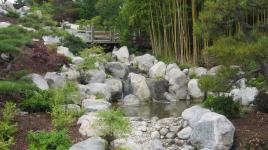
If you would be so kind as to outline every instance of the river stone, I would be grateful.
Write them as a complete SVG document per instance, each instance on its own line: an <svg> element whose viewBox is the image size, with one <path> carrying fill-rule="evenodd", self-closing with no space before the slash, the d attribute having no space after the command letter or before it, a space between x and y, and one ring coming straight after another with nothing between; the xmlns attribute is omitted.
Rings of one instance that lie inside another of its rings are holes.
<svg viewBox="0 0 268 150"><path fill-rule="evenodd" d="M171 126L169 130L172 132L178 132L181 128L181 126Z"/></svg>
<svg viewBox="0 0 268 150"><path fill-rule="evenodd" d="M191 97L195 99L200 99L204 97L204 92L201 91L198 85L198 79L191 79L188 83L188 90Z"/></svg>
<svg viewBox="0 0 268 150"><path fill-rule="evenodd" d="M174 132L170 132L166 134L166 138L169 139L174 139L176 137L176 133Z"/></svg>
<svg viewBox="0 0 268 150"><path fill-rule="evenodd" d="M229 93L234 97L232 98L236 101L240 101L242 105L248 106L250 104L254 102L255 98L258 94L258 89L255 87L247 87L239 89L234 89Z"/></svg>
<svg viewBox="0 0 268 150"><path fill-rule="evenodd" d="M59 87L63 87L65 85L66 81L66 77L64 73L52 72L47 72L44 78L45 78L45 79L50 87L56 88Z"/></svg>
<svg viewBox="0 0 268 150"><path fill-rule="evenodd" d="M103 139L102 139L99 137L94 137L90 138L84 141L80 142L76 144L69 148L71 149L68 150L106 150L106 148L107 142Z"/></svg>
<svg viewBox="0 0 268 150"><path fill-rule="evenodd" d="M123 100L123 104L126 106L138 106L140 102L140 101L137 96L131 94L126 96L125 96Z"/></svg>
<svg viewBox="0 0 268 150"><path fill-rule="evenodd" d="M124 63L129 63L129 52L127 47L125 46L121 47L119 50L115 50L111 53L114 55L115 55L118 61Z"/></svg>
<svg viewBox="0 0 268 150"><path fill-rule="evenodd" d="M121 146L121 148L123 147L128 149L126 150L142 150L140 146L133 141L133 140L129 138L127 139L117 139L112 142L112 146L116 149L120 149Z"/></svg>
<svg viewBox="0 0 268 150"><path fill-rule="evenodd" d="M177 136L181 139L185 140L189 139L192 132L192 128L191 127L187 127L181 130L181 131L177 133Z"/></svg>
<svg viewBox="0 0 268 150"><path fill-rule="evenodd" d="M158 139L153 139L151 144L152 148L152 150L165 150L165 149L162 144L160 140Z"/></svg>
<svg viewBox="0 0 268 150"><path fill-rule="evenodd" d="M115 100L121 99L122 97L122 91L123 87L122 82L120 79L109 78L111 79L106 79L104 82L111 90L112 99Z"/></svg>
<svg viewBox="0 0 268 150"><path fill-rule="evenodd" d="M163 62L159 62L157 63L150 68L149 73L150 78L154 78L156 79L160 78L163 79L165 75L166 69L166 64Z"/></svg>
<svg viewBox="0 0 268 150"><path fill-rule="evenodd" d="M89 70L84 73L83 72L83 76L84 82L89 83L103 83L106 77L106 75L104 71L95 69L91 69L93 70Z"/></svg>
<svg viewBox="0 0 268 150"><path fill-rule="evenodd" d="M138 65L137 66L140 70L145 72L149 72L150 68L155 64L158 62L157 61L155 57L149 54L145 54L145 55L135 57L133 61L134 65Z"/></svg>
<svg viewBox="0 0 268 150"><path fill-rule="evenodd" d="M155 131L151 133L151 138L154 139L156 139L154 138L160 139L160 133L157 131Z"/></svg>
<svg viewBox="0 0 268 150"><path fill-rule="evenodd" d="M165 92L169 91L168 90L168 82L166 80L162 80L152 79L148 78L150 79L146 79L146 82L150 90L151 95L154 100L165 100L165 94L164 96Z"/></svg>
<svg viewBox="0 0 268 150"><path fill-rule="evenodd" d="M126 77L128 73L128 65L123 63L117 62L107 62L106 66L105 67L106 70L109 75L110 73L113 77L122 79Z"/></svg>
<svg viewBox="0 0 268 150"><path fill-rule="evenodd" d="M93 112L89 113L88 113L84 115L79 118L77 124L80 125L79 129L79 133L84 136L92 137L93 136L101 136L101 132L99 132L95 125L97 120L100 118L97 117L97 113Z"/></svg>
<svg viewBox="0 0 268 150"><path fill-rule="evenodd" d="M57 54L60 54L65 56L66 57L73 58L74 57L73 53L69 51L69 48L61 46L60 45L57 49Z"/></svg>
<svg viewBox="0 0 268 150"><path fill-rule="evenodd" d="M172 98L173 97L175 101L182 100L186 100L188 95L188 93L187 88L188 90L187 84L182 86L176 84L174 85L169 86L169 95L170 93Z"/></svg>
<svg viewBox="0 0 268 150"><path fill-rule="evenodd" d="M184 146L180 149L183 150L195 150L195 148L193 146L189 145L182 145Z"/></svg>
<svg viewBox="0 0 268 150"><path fill-rule="evenodd" d="M208 72L206 68L202 67L192 67L194 68L190 68L189 73L189 75L197 75L195 76L200 77L207 74L207 72Z"/></svg>
<svg viewBox="0 0 268 150"><path fill-rule="evenodd" d="M146 82L146 78L143 76L138 74L132 73L130 73L129 76L130 81L133 92L133 94L139 98L141 100L146 100L150 99L151 95L150 93L150 89L148 87Z"/></svg>
<svg viewBox="0 0 268 150"><path fill-rule="evenodd" d="M49 89L48 83L47 82L44 78L44 77L38 74L33 73L26 76L29 77L30 77L35 85L40 89L42 90L46 90Z"/></svg>
<svg viewBox="0 0 268 150"><path fill-rule="evenodd" d="M111 105L110 103L104 100L88 99L86 99L82 101L82 106L85 111L90 112L100 111L108 109Z"/></svg>

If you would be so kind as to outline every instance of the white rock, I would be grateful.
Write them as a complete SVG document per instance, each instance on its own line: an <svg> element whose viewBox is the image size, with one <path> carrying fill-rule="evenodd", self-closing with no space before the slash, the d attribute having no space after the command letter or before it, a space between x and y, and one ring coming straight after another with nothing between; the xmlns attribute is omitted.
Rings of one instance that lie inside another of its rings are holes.
<svg viewBox="0 0 268 150"><path fill-rule="evenodd" d="M91 95L102 94L105 98L106 100L110 100L111 96L111 90L106 84L100 83L92 83L88 85L87 86L87 90L88 88L87 94Z"/></svg>
<svg viewBox="0 0 268 150"><path fill-rule="evenodd" d="M123 85L121 80L120 79L110 78L111 79L106 79L104 82L110 89L111 90L112 98L116 99L120 99L122 97L122 93Z"/></svg>
<svg viewBox="0 0 268 150"><path fill-rule="evenodd" d="M193 75L193 74L197 76L198 77L200 77L207 74L207 72L208 72L206 68L202 67L192 67L194 68L190 68L189 73L189 75Z"/></svg>
<svg viewBox="0 0 268 150"><path fill-rule="evenodd" d="M95 136L101 136L101 134L97 128L96 127L96 122L99 118L97 117L97 113L88 113L84 115L79 118L77 124L80 125L79 132L81 135L90 137Z"/></svg>
<svg viewBox="0 0 268 150"><path fill-rule="evenodd" d="M10 26L11 24L8 22L0 22L0 28L5 28Z"/></svg>
<svg viewBox="0 0 268 150"><path fill-rule="evenodd" d="M110 73L113 77L122 79L123 78L127 75L128 71L128 66L126 64L118 62L108 62L105 67L108 73Z"/></svg>
<svg viewBox="0 0 268 150"><path fill-rule="evenodd" d="M44 77L38 74L32 73L34 74L29 74L28 77L30 77L35 85L40 89L42 90L46 90L49 89L48 83L47 82L44 78Z"/></svg>
<svg viewBox="0 0 268 150"><path fill-rule="evenodd" d="M111 105L110 103L104 100L88 99L86 99L82 101L82 106L85 111L89 112L102 111L108 109Z"/></svg>
<svg viewBox="0 0 268 150"><path fill-rule="evenodd" d="M168 82L169 80L169 84L174 85L178 85L183 86L187 84L188 80L186 75L181 71L177 65L171 64L172 65L168 65L166 72L165 78Z"/></svg>
<svg viewBox="0 0 268 150"><path fill-rule="evenodd" d="M129 63L129 52L127 47L125 46L122 47L118 50L113 51L112 54L116 56L116 57L119 61L120 62L125 63Z"/></svg>
<svg viewBox="0 0 268 150"><path fill-rule="evenodd" d="M204 97L204 92L202 92L198 85L198 79L191 79L188 83L188 90L191 97L195 99L200 99Z"/></svg>
<svg viewBox="0 0 268 150"><path fill-rule="evenodd" d="M154 138L160 139L160 133L157 131L155 131L151 133L151 138L154 139L156 139Z"/></svg>
<svg viewBox="0 0 268 150"><path fill-rule="evenodd" d="M73 58L74 56L69 50L69 48L61 46L60 45L57 49L57 54L60 54L65 56L66 57Z"/></svg>
<svg viewBox="0 0 268 150"><path fill-rule="evenodd" d="M129 76L130 81L132 89L133 89L133 94L139 98L141 100L148 100L151 96L150 91L147 85L145 77L141 75L133 73L130 73Z"/></svg>
<svg viewBox="0 0 268 150"><path fill-rule="evenodd" d="M192 132L192 128L191 127L187 127L183 129L179 132L178 132L177 136L181 139L185 140L189 139Z"/></svg>
<svg viewBox="0 0 268 150"><path fill-rule="evenodd" d="M210 110L202 108L198 106L194 106L192 107L187 109L182 112L182 118L187 121L192 128L194 128L194 127L200 119L204 114L210 112Z"/></svg>
<svg viewBox="0 0 268 150"><path fill-rule="evenodd" d="M60 38L56 36L43 36L42 38L44 42L45 45L48 45L53 44L51 45L55 44L59 44L60 42Z"/></svg>
<svg viewBox="0 0 268 150"><path fill-rule="evenodd" d="M233 89L230 93L233 97L234 100L242 102L241 103L241 104L247 106L252 103L255 99L255 98L258 94L258 92L257 88L253 87L247 87L245 88L237 89Z"/></svg>
<svg viewBox="0 0 268 150"><path fill-rule="evenodd" d="M65 85L66 81L66 75L62 73L54 72L47 72L44 78L45 78L45 79L50 87L56 88L59 87L63 87Z"/></svg>
<svg viewBox="0 0 268 150"><path fill-rule="evenodd" d="M159 62L157 63L150 68L149 72L149 76L152 78L164 78L166 71L166 64L163 62Z"/></svg>
<svg viewBox="0 0 268 150"><path fill-rule="evenodd" d="M77 81L80 76L80 72L79 72L73 68L68 68L67 70L62 73L65 74L66 78L69 80L73 81Z"/></svg>
<svg viewBox="0 0 268 150"><path fill-rule="evenodd" d="M134 65L137 65L140 70L143 71L148 72L153 65L157 63L157 61L155 57L149 54L144 54L146 55L140 56L135 57L133 61Z"/></svg>

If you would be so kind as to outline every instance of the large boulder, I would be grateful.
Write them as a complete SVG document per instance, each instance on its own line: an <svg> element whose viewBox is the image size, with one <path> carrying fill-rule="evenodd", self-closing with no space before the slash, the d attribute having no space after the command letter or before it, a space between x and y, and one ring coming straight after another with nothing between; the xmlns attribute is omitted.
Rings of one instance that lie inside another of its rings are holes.
<svg viewBox="0 0 268 150"><path fill-rule="evenodd" d="M64 73L52 72L47 72L44 78L46 79L44 80L47 80L48 85L51 87L55 88L59 87L63 87L65 85L66 81L66 75Z"/></svg>
<svg viewBox="0 0 268 150"><path fill-rule="evenodd" d="M157 63L157 59L153 56L149 54L144 54L146 55L140 56L135 57L133 61L134 65L138 67L141 71L148 72L153 65Z"/></svg>
<svg viewBox="0 0 268 150"><path fill-rule="evenodd" d="M171 94L175 99L175 101L182 100L186 100L188 95L187 87L187 83L186 85L182 85L174 84L175 85L170 85L169 88L169 94Z"/></svg>
<svg viewBox="0 0 268 150"><path fill-rule="evenodd" d="M111 79L106 79L104 82L111 90L112 99L117 100L122 98L122 93L123 85L121 80L120 79L110 78Z"/></svg>
<svg viewBox="0 0 268 150"><path fill-rule="evenodd" d="M255 98L258 94L258 89L254 87L243 87L245 88L237 89L233 89L230 93L233 97L234 100L239 101L240 101L242 105L246 105L246 106L252 103L255 99Z"/></svg>
<svg viewBox="0 0 268 150"><path fill-rule="evenodd" d="M111 105L110 103L105 100L88 99L87 99L86 99L82 101L82 108L87 112L91 112L102 111L108 109Z"/></svg>
<svg viewBox="0 0 268 150"><path fill-rule="evenodd" d="M73 81L77 81L80 77L80 72L78 71L74 68L67 68L67 70L62 73L65 74L66 78L69 80Z"/></svg>
<svg viewBox="0 0 268 150"><path fill-rule="evenodd" d="M85 71L82 76L83 76L83 79L85 83L103 83L106 78L106 75L104 71L102 70L93 69L91 70Z"/></svg>
<svg viewBox="0 0 268 150"><path fill-rule="evenodd" d="M204 92L201 91L198 85L198 79L191 79L188 83L188 90L191 97L195 99L200 99L204 97Z"/></svg>
<svg viewBox="0 0 268 150"><path fill-rule="evenodd" d="M97 136L101 136L101 134L98 129L97 130L95 123L96 125L96 121L100 118L98 118L97 113L91 112L92 113L88 113L84 115L79 118L77 124L80 125L79 132L81 135L90 137Z"/></svg>
<svg viewBox="0 0 268 150"><path fill-rule="evenodd" d="M165 100L165 95L164 97L165 92L169 91L168 90L168 83L167 81L163 79L161 80L154 79L148 78L150 79L146 79L146 82L150 90L151 95L154 100Z"/></svg>
<svg viewBox="0 0 268 150"><path fill-rule="evenodd" d="M131 94L126 96L125 96L123 100L123 104L126 106L138 106L140 102L140 101L137 96Z"/></svg>
<svg viewBox="0 0 268 150"><path fill-rule="evenodd" d="M65 56L66 57L73 58L74 57L73 53L69 51L69 48L61 46L60 45L57 49L57 54L60 54Z"/></svg>
<svg viewBox="0 0 268 150"><path fill-rule="evenodd" d="M149 76L152 78L164 78L166 71L166 64L163 62L159 62L157 63L150 68L149 72Z"/></svg>
<svg viewBox="0 0 268 150"><path fill-rule="evenodd" d="M188 80L187 76L184 74L176 64L171 64L169 65L168 66L166 72L165 79L170 82L168 83L171 85L176 85L185 86L187 84Z"/></svg>
<svg viewBox="0 0 268 150"><path fill-rule="evenodd" d="M68 150L106 150L106 148L107 142L103 139L102 139L99 137L94 137L90 138L84 141L80 142L76 144L69 148L71 149Z"/></svg>
<svg viewBox="0 0 268 150"><path fill-rule="evenodd" d="M125 63L129 63L129 52L127 47L125 46L121 47L119 50L115 50L111 53L115 56L116 56L117 60L120 62Z"/></svg>
<svg viewBox="0 0 268 150"><path fill-rule="evenodd" d="M151 97L150 90L147 85L146 80L147 79L143 76L138 74L132 73L130 73L129 76L130 81L133 92L133 94L139 98L141 100L147 100Z"/></svg>
<svg viewBox="0 0 268 150"><path fill-rule="evenodd" d="M224 116L210 111L210 110L202 108L198 106L195 106L185 110L182 114L183 119L187 120L192 128L192 132L189 140L197 149L201 149L205 148L209 149L226 150L230 149L232 147L235 129L232 123Z"/></svg>
<svg viewBox="0 0 268 150"><path fill-rule="evenodd" d="M30 74L27 76L31 78L33 82L36 86L37 87L42 90L47 90L49 87L47 82L44 78L44 77L38 74L33 73L31 74Z"/></svg>
<svg viewBox="0 0 268 150"><path fill-rule="evenodd" d="M126 77L128 72L128 65L124 64L125 63L115 62L108 62L105 67L106 71L114 77L116 78L120 78L121 79Z"/></svg>
<svg viewBox="0 0 268 150"><path fill-rule="evenodd" d="M200 77L207 74L207 72L208 72L206 68L202 67L192 67L194 68L190 68L189 71L189 75L194 75L198 77Z"/></svg>
<svg viewBox="0 0 268 150"><path fill-rule="evenodd" d="M92 95L102 95L106 100L110 100L111 96L111 90L106 84L100 83L92 83L87 85L87 90L88 88L87 94Z"/></svg>

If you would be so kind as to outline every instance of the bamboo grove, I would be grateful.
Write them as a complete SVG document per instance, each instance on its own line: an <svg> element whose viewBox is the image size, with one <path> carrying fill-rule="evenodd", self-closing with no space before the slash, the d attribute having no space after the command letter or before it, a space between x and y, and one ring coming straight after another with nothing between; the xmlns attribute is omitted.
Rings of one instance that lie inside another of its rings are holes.
<svg viewBox="0 0 268 150"><path fill-rule="evenodd" d="M205 7L216 7L206 4L211 0L164 0L151 0L147 3L149 3L150 20L149 31L152 48L155 55L164 57L173 58L177 60L181 63L198 64L203 64L208 65L210 64L207 53L207 48L213 44L214 38L209 36L203 28L199 26L201 21L205 22L207 17L214 14L206 14L202 18L202 9L205 9ZM245 18L248 23L252 25L259 23L268 23L268 13L259 9L252 9L252 12L249 12ZM225 29L226 35L233 35L240 32L241 28L239 22L230 22L229 28ZM229 0L231 5L232 2L230 2L235 0Z"/></svg>

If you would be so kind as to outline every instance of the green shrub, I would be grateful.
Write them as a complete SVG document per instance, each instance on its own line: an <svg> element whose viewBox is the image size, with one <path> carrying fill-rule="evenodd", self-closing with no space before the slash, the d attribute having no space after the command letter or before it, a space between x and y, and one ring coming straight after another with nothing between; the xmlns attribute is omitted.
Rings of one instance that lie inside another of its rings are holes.
<svg viewBox="0 0 268 150"><path fill-rule="evenodd" d="M57 22L56 22L52 19L50 15L43 15L40 19L40 15L39 17L36 13L30 13L30 14L19 19L19 21L23 26L33 28L37 30L39 30L46 26L56 26L57 24Z"/></svg>
<svg viewBox="0 0 268 150"><path fill-rule="evenodd" d="M14 135L17 131L17 124L13 123L14 118L17 112L16 106L14 103L8 102L4 105L4 107L0 113L1 118L0 121L0 149L3 150L9 150L10 146L14 144Z"/></svg>
<svg viewBox="0 0 268 150"><path fill-rule="evenodd" d="M96 126L97 130L98 128L99 130L108 142L109 147L111 142L112 141L116 138L120 138L123 136L127 135L131 130L131 126L130 121L126 118L124 117L122 112L118 110L113 110L109 109L111 110L107 110L99 112L98 115L99 118L93 126Z"/></svg>
<svg viewBox="0 0 268 150"><path fill-rule="evenodd" d="M65 47L68 47L72 53L76 55L80 53L79 52L83 50L88 47L88 45L80 39L80 38L73 35L69 35L65 37L63 41Z"/></svg>
<svg viewBox="0 0 268 150"><path fill-rule="evenodd" d="M26 82L18 81L0 81L0 93L7 93L22 92L27 90L31 90L35 89L35 86Z"/></svg>
<svg viewBox="0 0 268 150"><path fill-rule="evenodd" d="M50 95L49 91L43 90L45 91L38 91L28 92L26 95L26 99L22 101L21 106L21 107L23 110L31 113L36 112L46 112L51 110L50 105L50 99L51 93Z"/></svg>
<svg viewBox="0 0 268 150"><path fill-rule="evenodd" d="M203 106L210 109L215 112L223 115L229 118L239 117L242 111L240 103L237 101L233 101L232 97L227 97L221 96L217 97L209 96L208 97L203 103Z"/></svg>
<svg viewBox="0 0 268 150"><path fill-rule="evenodd" d="M259 75L254 79L250 79L247 83L249 86L259 88L257 89L263 90L266 86L265 79L263 75Z"/></svg>
<svg viewBox="0 0 268 150"><path fill-rule="evenodd" d="M19 18L20 16L17 12L13 11L7 11L9 12L5 15L8 17L13 18Z"/></svg>
<svg viewBox="0 0 268 150"><path fill-rule="evenodd" d="M71 126L69 125L75 121L74 114L75 113L67 111L60 105L55 105L53 106L52 107L52 113L51 111L52 122L54 129L61 130L69 126Z"/></svg>
<svg viewBox="0 0 268 150"><path fill-rule="evenodd" d="M29 145L28 150L67 150L71 146L71 142L70 138L65 130L61 130L63 131L58 131L44 132L46 131L29 132L27 138L28 136Z"/></svg>

